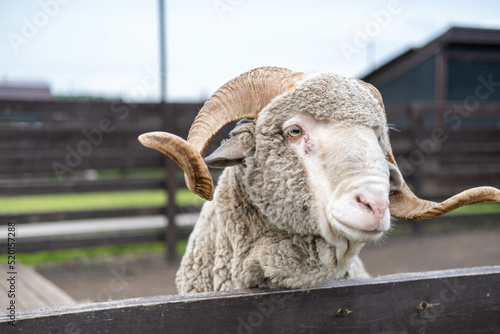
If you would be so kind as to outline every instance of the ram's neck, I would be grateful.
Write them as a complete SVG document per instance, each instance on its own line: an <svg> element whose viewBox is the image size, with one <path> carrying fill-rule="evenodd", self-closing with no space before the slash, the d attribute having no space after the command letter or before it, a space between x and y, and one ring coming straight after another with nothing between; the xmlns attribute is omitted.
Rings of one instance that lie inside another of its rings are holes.
<svg viewBox="0 0 500 334"><path fill-rule="evenodd" d="M333 279L343 277L364 244L362 243L351 242L344 237L339 236L333 245L328 243L319 235L300 235L279 229L267 220L265 216L253 205L245 190L243 179L243 170L239 167L226 168L219 179L215 198L217 215L221 220L225 233L231 241L235 257L241 259L235 263L243 262L249 253L257 251L255 247L261 243L266 244L265 239L274 240L290 240L290 248L286 253L293 257L299 252L301 257L305 256L304 263L315 263L314 268L301 268L303 272L316 271L317 275L306 274L303 278L303 283L307 281L305 276L310 277L310 283L317 283L324 279ZM296 275L300 275L301 270L297 268ZM269 245L264 247L269 251ZM233 268L239 271L243 268ZM284 264L288 261L284 259Z"/></svg>
<svg viewBox="0 0 500 334"><path fill-rule="evenodd" d="M245 189L244 183L242 179L243 172L241 167L231 167L225 169L219 179L215 194L215 199L218 213L220 217L224 219L223 224L230 228L227 232L230 237L234 232L239 235L243 230L247 234L246 238L250 239L254 234L259 233L264 229L273 228L269 224L266 219L252 203ZM232 231L230 227L237 226L239 231Z"/></svg>

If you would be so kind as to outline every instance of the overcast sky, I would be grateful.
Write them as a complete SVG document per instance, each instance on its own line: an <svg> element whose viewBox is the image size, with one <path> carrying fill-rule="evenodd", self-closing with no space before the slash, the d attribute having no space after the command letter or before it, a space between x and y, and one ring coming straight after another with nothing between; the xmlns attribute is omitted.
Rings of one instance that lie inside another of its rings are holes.
<svg viewBox="0 0 500 334"><path fill-rule="evenodd" d="M500 0L475 1L391 0L338 1L326 0L290 1L238 0L169 0L167 4L167 91L169 101L198 101L206 98L224 82L252 68L273 65L300 71L330 71L353 77L361 76L375 66L380 65L410 48L421 46L454 26L500 28ZM144 101L158 101L159 94L158 0L0 0L0 80L23 81L43 81L49 84L53 94L90 94Z"/></svg>

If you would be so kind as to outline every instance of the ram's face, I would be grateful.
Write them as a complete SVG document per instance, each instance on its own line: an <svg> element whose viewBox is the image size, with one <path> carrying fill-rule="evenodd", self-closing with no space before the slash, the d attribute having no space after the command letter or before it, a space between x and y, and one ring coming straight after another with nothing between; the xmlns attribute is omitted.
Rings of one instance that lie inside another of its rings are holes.
<svg viewBox="0 0 500 334"><path fill-rule="evenodd" d="M256 121L255 136L255 154L247 159L248 188L256 191L252 200L274 224L281 228L299 233L321 235L332 244L340 236L353 241L370 242L377 240L390 228L389 195L391 191L401 189L404 182L397 168L387 160L390 150L385 114L382 107L370 91L355 80L331 75L314 76L295 88L275 98L260 112ZM265 199L271 199L266 203L259 203Z"/></svg>
<svg viewBox="0 0 500 334"><path fill-rule="evenodd" d="M311 114L301 113L285 121L282 128L285 145L295 154L302 167L311 196L311 214L315 217L322 236L328 241L332 242L340 234L352 240L367 242L377 240L390 228L389 191L402 188L403 180L397 168L387 161L380 143L383 139L385 127L370 127L337 121L317 121Z"/></svg>

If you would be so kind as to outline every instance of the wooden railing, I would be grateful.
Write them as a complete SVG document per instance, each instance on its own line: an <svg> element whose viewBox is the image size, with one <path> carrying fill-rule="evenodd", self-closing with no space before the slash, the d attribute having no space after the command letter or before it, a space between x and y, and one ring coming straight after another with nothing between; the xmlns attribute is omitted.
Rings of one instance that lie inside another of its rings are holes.
<svg viewBox="0 0 500 334"><path fill-rule="evenodd" d="M440 105L421 103L415 103L408 105L386 105L388 122L395 125L396 131L390 131L391 141L396 160L403 175L418 195L427 198L441 200L468 188L476 186L500 186L500 104L489 104L473 106L457 102Z"/></svg>
<svg viewBox="0 0 500 334"><path fill-rule="evenodd" d="M157 152L142 146L137 139L141 133L166 129L185 138L191 123L202 104L129 104L121 102L73 102L0 100L0 198L9 196L124 191L151 189L167 190L167 185L173 183L178 187L184 187L182 172L176 166L171 173L166 173L167 158ZM12 213L0 216L0 226L14 220L18 225L48 221L153 215L167 215L169 206L167 202L163 206L101 210L81 210L56 212ZM62 247L76 247L123 242L139 242L165 239L165 231L139 231L134 235L120 233L81 238L77 235L73 240L51 243L36 242L19 247L19 251L31 251L58 244ZM164 176L135 178L128 175L142 168L143 174L151 171ZM95 177L103 170L114 170L113 178L105 179ZM174 206L174 213L191 212L200 208ZM227 133L224 129L214 142L222 140ZM4 240L0 241L0 251L5 253ZM175 120L172 124L166 123L171 119Z"/></svg>
<svg viewBox="0 0 500 334"><path fill-rule="evenodd" d="M17 311L12 315L4 311L0 321L0 332L5 333L165 333L453 333L492 333L500 331L498 316L500 301L500 266L403 274L366 279L339 280L328 282L313 288L293 290L245 290L221 293L210 293L148 297L38 310Z"/></svg>

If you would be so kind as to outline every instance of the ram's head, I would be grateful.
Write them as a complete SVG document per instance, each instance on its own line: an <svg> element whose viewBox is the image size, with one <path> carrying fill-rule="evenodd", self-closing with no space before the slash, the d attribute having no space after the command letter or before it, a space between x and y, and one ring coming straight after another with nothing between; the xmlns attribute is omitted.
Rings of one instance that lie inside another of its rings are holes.
<svg viewBox="0 0 500 334"><path fill-rule="evenodd" d="M187 141L166 132L150 132L139 137L142 144L160 151L175 160L184 171L188 188L205 199L212 200L214 191L213 184L207 165L213 167L242 166L241 180L252 203L275 225L293 233L322 235L330 243L340 235L359 242L377 241L390 226L390 216L408 220L419 220L435 217L467 204L500 201L500 191L490 187L475 188L462 192L441 203L437 203L417 198L405 183L395 161L390 145L386 117L381 96L374 87L364 82L332 74L320 74L310 75L279 68L259 68L243 74L225 84L206 102L193 123ZM225 124L239 119L246 119L232 131L230 139L226 141L212 154L204 160L203 156L210 141Z"/></svg>

